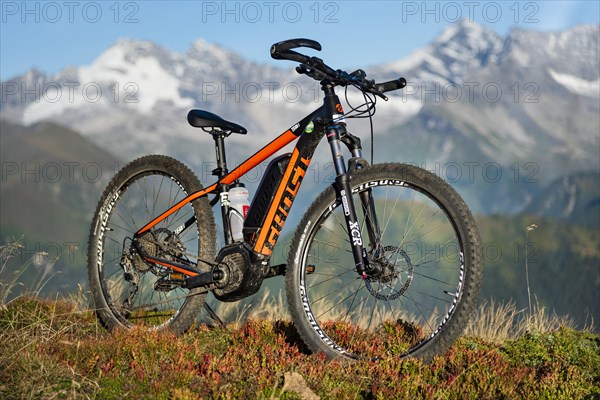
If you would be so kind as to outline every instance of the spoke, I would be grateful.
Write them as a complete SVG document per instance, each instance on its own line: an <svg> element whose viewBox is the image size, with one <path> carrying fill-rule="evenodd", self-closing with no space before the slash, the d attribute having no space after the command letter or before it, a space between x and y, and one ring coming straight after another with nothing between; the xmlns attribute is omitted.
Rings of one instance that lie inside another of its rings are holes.
<svg viewBox="0 0 600 400"><path fill-rule="evenodd" d="M422 261L427 257L427 253L425 256L421 257L419 261L414 264L415 267L418 266L432 262L436 260L435 258L432 260L424 262ZM458 238L454 237L451 237L451 238L440 246L442 248L452 241ZM459 249L458 251L449 255L444 256L447 257L448 257L452 256L457 255L461 252L460 251Z"/></svg>
<svg viewBox="0 0 600 400"><path fill-rule="evenodd" d="M413 274L416 275L421 276L423 277L449 286L454 287L454 285L444 281L437 279L421 273L417 272L414 271L414 268L413 270Z"/></svg>
<svg viewBox="0 0 600 400"><path fill-rule="evenodd" d="M335 242L325 242L315 238L314 237L313 241L324 244L330 247L332 247L336 249L345 251L351 253L352 253L351 251L337 246L330 244Z"/></svg>
<svg viewBox="0 0 600 400"><path fill-rule="evenodd" d="M174 302L178 300L185 299L192 296L196 295L198 294L187 294L173 298L169 300L161 301L155 303L149 304L139 307L132 307L132 311L142 308L146 307L150 307L158 305L162 305L168 303ZM159 293L159 297L160 297L162 292L156 292Z"/></svg>
<svg viewBox="0 0 600 400"><path fill-rule="evenodd" d="M389 299L386 299L384 303L389 309L389 312L392 317L397 320L397 319L399 319L394 316L394 312ZM401 311L398 311L398 316L400 312Z"/></svg>
<svg viewBox="0 0 600 400"><path fill-rule="evenodd" d="M403 237L401 241L400 246L401 247L404 242L405 239L409 233L410 233L416 222L425 209L425 207L428 205L425 203L423 203L423 205L420 210L410 227L406 233Z"/></svg>
<svg viewBox="0 0 600 400"><path fill-rule="evenodd" d="M337 267L342 268L349 271L354 271L354 269L349 269L349 267L338 263L312 255L309 254L308 257L312 257L314 259L318 261L322 261L328 264L329 265Z"/></svg>
<svg viewBox="0 0 600 400"><path fill-rule="evenodd" d="M348 236L348 232L345 226L340 220L337 215L334 212L330 213L335 217L338 223L342 228L342 229ZM346 241L349 243L351 242L346 237Z"/></svg>
<svg viewBox="0 0 600 400"><path fill-rule="evenodd" d="M153 219L155 214L155 209L156 205L158 202L159 197L162 187L163 182L164 180L164 176L161 175L161 179L158 190L156 193L156 198L155 196L154 201L152 209L152 213ZM155 188L155 186L154 185L153 188L153 192Z"/></svg>
<svg viewBox="0 0 600 400"><path fill-rule="evenodd" d="M347 288L348 287L343 286L338 288L337 288L334 290L316 300L312 302L313 305L326 298Z"/></svg>
<svg viewBox="0 0 600 400"><path fill-rule="evenodd" d="M180 217L175 220L171 222L171 225L173 225L176 227L177 227L177 223L183 219L187 220L186 221L191 217L186 217L187 214L181 214ZM181 207L183 208L179 209L175 215L176 216L178 212L182 210L182 209L186 207ZM193 210L192 211L193 213Z"/></svg>
<svg viewBox="0 0 600 400"><path fill-rule="evenodd" d="M414 202L416 195L416 191L413 190L413 195L412 197L410 206L405 225L404 232L402 238L406 237L410 219L412 213L412 209L414 204Z"/></svg>
<svg viewBox="0 0 600 400"><path fill-rule="evenodd" d="M386 220L387 201L388 197L389 188L387 185L385 188L384 209L383 214L383 220ZM383 237L383 234L382 235Z"/></svg>
<svg viewBox="0 0 600 400"><path fill-rule="evenodd" d="M116 274L120 272L124 272L123 271L122 269L116 269L116 270L106 277L103 279L107 281Z"/></svg>
<svg viewBox="0 0 600 400"><path fill-rule="evenodd" d="M168 228L173 224L172 220L179 214L184 207L178 209L175 213L164 220L164 227ZM171 198L171 194L172 190L170 189L169 201L168 206L169 208L176 203L175 199L177 199L179 195L180 192L181 194L181 189L177 184L177 191L174 196L175 197ZM170 218L171 222L167 222ZM172 189L173 185L171 185Z"/></svg>
<svg viewBox="0 0 600 400"><path fill-rule="evenodd" d="M135 227L139 226L138 225L135 221L133 214L133 209L131 206L131 204L129 198L131 196L127 195L125 200L125 204L129 209L129 215Z"/></svg>
<svg viewBox="0 0 600 400"><path fill-rule="evenodd" d="M131 227L131 226L127 220L122 216L116 208L117 207L113 207L113 210L115 214L119 216L124 223L130 228L131 232L137 232L137 230L135 227Z"/></svg>
<svg viewBox="0 0 600 400"><path fill-rule="evenodd" d="M353 273L354 271L349 270L345 272L343 272L337 275L333 275L329 278L322 281L318 283L312 284L312 285L307 287L307 289L309 288L313 288L322 284L329 281L333 280L333 279L341 277L341 276L349 273ZM359 278L361 277L357 277L355 278Z"/></svg>
<svg viewBox="0 0 600 400"><path fill-rule="evenodd" d="M438 208L430 217L417 228L417 232L431 220L440 210ZM442 226L444 226L449 223L447 222L440 226L424 234L414 239L415 240L437 229ZM402 245L407 238L408 237L403 237L400 246ZM409 231L412 230L412 225ZM415 222L416 224L416 220L415 218ZM413 225L414 227L414 222Z"/></svg>
<svg viewBox="0 0 600 400"><path fill-rule="evenodd" d="M169 185L169 196L167 204L167 208L171 208L170 207L172 203L172 196L173 184ZM162 223L164 227L168 227L169 225L168 221L171 216L167 216L162 222Z"/></svg>
<svg viewBox="0 0 600 400"><path fill-rule="evenodd" d="M408 298L415 306L422 317L423 319L423 323L428 325L430 332L433 332L434 331L429 323L428 319L424 317L426 316L425 315L421 309L420 304L415 301L410 295L411 294L406 293ZM433 314L435 314L435 312L431 310L428 311L432 311Z"/></svg>
<svg viewBox="0 0 600 400"><path fill-rule="evenodd" d="M340 275L340 274L335 275L335 274L322 273L318 272L314 272L308 275L314 276L312 275L327 276L334 276L336 277ZM344 273L353 272L355 271L348 271ZM359 278L361 277L356 277Z"/></svg>
<svg viewBox="0 0 600 400"><path fill-rule="evenodd" d="M387 229L387 227L391 219L396 206L400 198L401 192L400 190L391 210L387 220L382 231L381 236L383 238Z"/></svg>
<svg viewBox="0 0 600 400"><path fill-rule="evenodd" d="M109 260L105 261L104 261L102 265L105 266L111 264L118 259L122 258L120 256L116 256Z"/></svg>
<svg viewBox="0 0 600 400"><path fill-rule="evenodd" d="M436 259L428 261L418 264L414 264L413 267L416 268L426 268L440 270L449 270L456 271L459 269L456 267L442 267L437 264L435 265L427 265L437 260L434 260Z"/></svg>
<svg viewBox="0 0 600 400"><path fill-rule="evenodd" d="M318 319L329 312L348 299L353 296L356 297L356 295L360 290L360 289L352 293L334 305L324 312L320 314L316 317Z"/></svg>
<svg viewBox="0 0 600 400"><path fill-rule="evenodd" d="M172 226L178 221L185 217L185 212L182 217L181 214L179 218L175 219L180 212L184 209L187 209L186 205L177 210L172 216L172 220L169 224L168 226ZM170 207L178 202L179 201L176 201L178 195L181 191L179 188L178 192L175 197L174 201L168 206ZM184 191L184 195L186 194ZM193 213L193 209L192 207L192 211ZM175 227L177 226L176 224Z"/></svg>
<svg viewBox="0 0 600 400"><path fill-rule="evenodd" d="M416 292L425 296L430 297L435 299L446 303L451 304L453 301L447 299L443 299L433 295L419 291Z"/></svg>
<svg viewBox="0 0 600 400"><path fill-rule="evenodd" d="M125 228L111 221L111 222L107 225L116 227L129 233L135 233L135 231Z"/></svg>
<svg viewBox="0 0 600 400"><path fill-rule="evenodd" d="M322 223L321 227L329 231L334 234L334 235L347 242L347 243L351 243L350 242L347 237L343 237L341 236L331 229L327 227L323 224Z"/></svg>
<svg viewBox="0 0 600 400"><path fill-rule="evenodd" d="M138 192L140 192L140 197L142 197L143 202L145 207L148 218L150 219L151 217L147 202L147 198L145 196L141 196L142 189L141 191L139 180L136 180L135 182L138 189ZM145 183L146 177L146 176L143 177ZM145 189L145 184L144 186L144 191Z"/></svg>
<svg viewBox="0 0 600 400"><path fill-rule="evenodd" d="M348 310L345 315L343 321L346 321L346 319L348 316L350 312L353 308L354 301L356 300L356 297L361 290L365 288L363 285L360 289L354 292L354 296Z"/></svg>
<svg viewBox="0 0 600 400"><path fill-rule="evenodd" d="M122 247L122 243L113 238L109 236L106 236L106 240L107 239L117 244L117 245L120 249Z"/></svg>

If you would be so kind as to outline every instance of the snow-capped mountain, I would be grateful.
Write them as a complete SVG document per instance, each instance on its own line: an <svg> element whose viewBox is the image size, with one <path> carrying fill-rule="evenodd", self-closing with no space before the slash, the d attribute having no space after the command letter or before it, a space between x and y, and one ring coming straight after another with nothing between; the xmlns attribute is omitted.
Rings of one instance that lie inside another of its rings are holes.
<svg viewBox="0 0 600 400"><path fill-rule="evenodd" d="M539 178L546 182L577 170L599 168L598 149L600 145L600 94L599 27L587 25L560 32L538 32L515 29L505 38L476 23L462 21L445 29L433 42L403 59L377 66L362 66L372 78L382 81L403 76L410 82L405 91L392 93L388 102L379 101L375 120L377 145L384 141L389 144L375 148L385 159L441 163L471 161L496 162L503 166L533 162L540 168ZM148 41L120 39L89 65L66 68L53 76L33 69L2 84L1 118L25 125L49 119L82 133L125 160L146 153L168 153L199 169L202 160L213 160L211 137L200 130L188 126L185 117L190 108L206 109L245 126L250 131L247 137L233 135L228 141L229 161L240 161L321 103L318 83L296 74L289 62L282 63L282 68L251 62L226 49L199 39L185 52L175 52ZM363 121L349 127L354 132L363 132L367 126ZM349 100L359 105L362 95L351 92ZM520 202L526 203L531 194L525 191ZM269 57L268 47L265 43L265 57ZM327 61L327 48L321 56ZM501 207L515 207L514 202Z"/></svg>
<svg viewBox="0 0 600 400"><path fill-rule="evenodd" d="M467 78L472 71L483 68L490 63L496 63L504 45L504 39L491 30L477 24L464 20L445 29L432 43L425 47L417 50L404 59L384 64L375 70L380 74L384 74L392 78L400 74L409 74L411 81L420 82L427 81L444 83L451 82L459 82Z"/></svg>

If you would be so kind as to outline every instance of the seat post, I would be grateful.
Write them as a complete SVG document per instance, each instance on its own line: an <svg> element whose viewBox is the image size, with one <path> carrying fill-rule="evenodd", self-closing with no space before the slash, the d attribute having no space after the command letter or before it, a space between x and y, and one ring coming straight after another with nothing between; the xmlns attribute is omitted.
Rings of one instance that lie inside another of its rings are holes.
<svg viewBox="0 0 600 400"><path fill-rule="evenodd" d="M226 134L221 131L212 133L213 138L215 142L215 149L217 165L216 169L211 172L215 175L220 179L221 179L228 174L224 141Z"/></svg>

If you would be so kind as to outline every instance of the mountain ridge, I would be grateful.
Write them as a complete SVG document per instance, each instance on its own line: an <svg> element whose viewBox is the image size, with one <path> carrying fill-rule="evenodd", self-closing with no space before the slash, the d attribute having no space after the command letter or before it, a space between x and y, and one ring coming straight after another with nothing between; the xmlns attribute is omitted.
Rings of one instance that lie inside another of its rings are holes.
<svg viewBox="0 0 600 400"><path fill-rule="evenodd" d="M598 25L579 25L563 32L538 32L514 29L504 37L485 27L465 20L446 28L434 41L404 59L368 68L369 76L382 80L406 76L410 84L402 91L391 93L389 103L380 102L375 120L378 159L430 163L492 162L506 168L515 164L537 163L540 170L539 178L543 184L583 168L600 168L600 163L594 149L600 145L600 106L596 88L600 85L598 51ZM197 170L214 159L211 137L187 125L185 117L190 108L202 108L244 125L251 133L246 137L230 137L227 144L228 159L241 161L293 124L300 116L318 107L321 101L317 83L294 73L293 68L280 68L247 60L226 48L198 39L185 51L175 52L150 41L121 38L88 66L69 67L51 76L34 69L3 83L0 117L20 123L29 123L49 119L76 130L124 160L151 153L161 153L180 159ZM37 85L50 91L37 101L21 91ZM352 120L351 132L368 132L368 122ZM524 207L520 200L505 203L499 211L506 211ZM350 92L348 99L355 105L363 101L359 92ZM52 85L62 88L62 96L56 101L52 100ZM528 187L523 196L530 199L535 193ZM472 150L468 153L459 151L466 142ZM77 85L70 99L69 84ZM498 210L485 207L477 211L494 212ZM481 187L466 188L475 194ZM412 150L413 146L424 148L421 152ZM93 95L99 91L103 94L96 100ZM326 154L319 162L328 163ZM365 151L371 146L365 140Z"/></svg>

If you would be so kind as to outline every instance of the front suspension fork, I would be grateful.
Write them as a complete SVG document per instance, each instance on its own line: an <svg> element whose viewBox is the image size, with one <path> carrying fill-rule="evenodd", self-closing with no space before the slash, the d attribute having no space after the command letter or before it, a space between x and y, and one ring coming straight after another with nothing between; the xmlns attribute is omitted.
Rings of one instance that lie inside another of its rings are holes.
<svg viewBox="0 0 600 400"><path fill-rule="evenodd" d="M345 134L345 124L328 125L326 132L327 138L330 145L336 172L336 176L334 185L338 200L341 202L351 245L357 273L364 279L367 277L367 273L371 270L363 240L360 224L359 224L350 186L350 177L347 172L342 151L340 135ZM361 202L365 211L365 215L367 220L367 229L371 243L371 247L375 248L376 243L379 243L378 236L379 231L375 216L371 190L360 193ZM360 149L353 149L353 156L357 157L360 156Z"/></svg>

